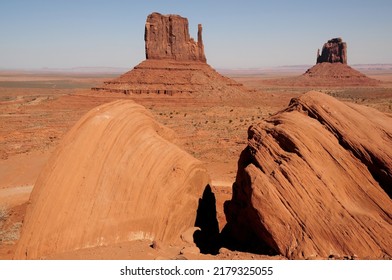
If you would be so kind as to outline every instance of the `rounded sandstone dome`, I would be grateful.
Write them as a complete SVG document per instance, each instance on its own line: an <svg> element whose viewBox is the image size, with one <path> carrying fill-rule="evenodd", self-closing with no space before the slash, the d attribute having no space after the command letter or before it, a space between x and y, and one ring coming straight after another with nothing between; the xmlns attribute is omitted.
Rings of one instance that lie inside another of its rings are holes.
<svg viewBox="0 0 392 280"><path fill-rule="evenodd" d="M180 239L181 233L194 226L199 201L210 179L201 163L169 141L173 135L172 131L156 122L145 108L131 101L115 101L93 109L80 119L64 138L41 173L34 187L31 197L15 258L35 259L62 252L141 239L158 240L162 242L175 242Z"/></svg>

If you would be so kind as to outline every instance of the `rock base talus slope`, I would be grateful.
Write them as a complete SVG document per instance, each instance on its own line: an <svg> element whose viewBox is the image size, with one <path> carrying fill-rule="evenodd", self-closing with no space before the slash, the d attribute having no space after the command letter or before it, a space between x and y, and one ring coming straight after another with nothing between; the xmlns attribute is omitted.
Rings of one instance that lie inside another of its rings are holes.
<svg viewBox="0 0 392 280"><path fill-rule="evenodd" d="M310 68L302 75L295 77L276 79L266 80L265 83L281 86L291 86L334 87L374 87L380 85L380 81L373 79L354 69L347 64L323 62L324 63L319 63Z"/></svg>
<svg viewBox="0 0 392 280"><path fill-rule="evenodd" d="M206 63L194 62L180 62L172 60L156 60L148 59L136 66L130 71L122 75L118 78L106 82L102 85L92 89L96 91L106 91L115 93L132 94L158 94L173 95L180 94L184 96L218 97L242 96L247 91L243 85L229 78L222 76Z"/></svg>
<svg viewBox="0 0 392 280"><path fill-rule="evenodd" d="M228 223L224 231L231 241L244 248L255 248L281 254L292 259L340 257L352 257L378 259L392 257L392 202L390 197L392 184L392 122L391 118L376 110L367 107L341 102L327 95L316 92L309 92L291 102L289 107L263 122L250 127L248 133L248 145L239 159L237 177L233 187L233 197L225 206Z"/></svg>
<svg viewBox="0 0 392 280"><path fill-rule="evenodd" d="M114 244L141 239L148 239L170 244L179 241L181 233L195 225L199 201L209 183L209 176L200 162L169 141L173 136L173 132L156 122L145 108L131 101L115 101L93 109L80 119L77 123L65 136L41 173L32 192L15 258L20 259L33 259L40 258L53 254L91 247Z"/></svg>
<svg viewBox="0 0 392 280"><path fill-rule="evenodd" d="M362 73L354 69L346 64L336 63L330 63L326 62L324 63L319 63L309 69L300 77L298 81L308 85L312 85L341 86L375 86L379 84L379 81L368 77Z"/></svg>

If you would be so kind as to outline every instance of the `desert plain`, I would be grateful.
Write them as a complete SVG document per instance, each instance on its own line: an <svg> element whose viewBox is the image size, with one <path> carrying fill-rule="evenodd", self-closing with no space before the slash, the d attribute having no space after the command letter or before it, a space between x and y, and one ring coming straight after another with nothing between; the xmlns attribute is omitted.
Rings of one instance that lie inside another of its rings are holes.
<svg viewBox="0 0 392 280"><path fill-rule="evenodd" d="M380 85L372 87L322 86L318 87L303 85L287 86L271 83L271 80L294 77L303 74L303 68L299 67L256 70L227 70L221 72L245 86L249 90L246 96L227 99L217 99L213 97L196 98L189 95L138 94L128 95L117 93L100 93L89 89L117 76L119 74L91 73L21 72L0 71L0 205L2 212L0 234L0 259L12 259L19 237L31 191L40 172L64 135L76 122L83 115L95 107L116 100L132 100L148 109L156 120L175 132L175 144L205 164L211 177L211 186L216 198L216 207L219 229L222 230L226 223L223 204L232 197L232 185L236 178L238 157L247 144L247 130L250 125L255 124L287 107L291 99L312 90L325 93L345 102L350 102L374 108L392 117L392 67L389 65L369 66L364 65L359 69L368 76L380 81ZM133 241L114 245L89 248L48 256L46 258L65 259L214 259L248 259L285 258L281 255L270 256L223 249L216 255L206 254L180 253L181 247L162 245L154 248L148 241Z"/></svg>

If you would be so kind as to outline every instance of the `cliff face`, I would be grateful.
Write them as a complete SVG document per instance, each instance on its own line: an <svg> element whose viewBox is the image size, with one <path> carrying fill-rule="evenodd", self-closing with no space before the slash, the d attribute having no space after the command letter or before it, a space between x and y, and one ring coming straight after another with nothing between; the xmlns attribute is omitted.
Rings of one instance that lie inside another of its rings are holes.
<svg viewBox="0 0 392 280"><path fill-rule="evenodd" d="M330 63L338 63L347 64L347 46L346 42L343 42L341 38L334 38L325 43L322 49L321 56L318 50L317 59L317 63L329 62Z"/></svg>
<svg viewBox="0 0 392 280"><path fill-rule="evenodd" d="M206 62L206 58L204 52L204 48L202 38L202 27L200 23L198 26L198 41L196 42L189 36L188 22L187 18L182 17L178 15L162 15L158 13L152 13L147 18L145 29L145 43L146 59L171 59L181 61L197 61Z"/></svg>
<svg viewBox="0 0 392 280"><path fill-rule="evenodd" d="M152 13L147 18L145 28L145 45L146 59L130 71L113 80L106 81L100 86L92 89L96 91L106 91L114 93L135 94L157 94L174 95L178 94L204 97L208 96L220 98L227 97L238 97L244 94L246 90L241 84L231 79L221 75L206 63L202 34L202 27L200 23L198 26L198 41L196 42L189 36L188 25L188 20L178 15L162 15L158 13Z"/></svg>
<svg viewBox="0 0 392 280"><path fill-rule="evenodd" d="M341 102L327 95L316 92L309 92L291 102L289 108L248 129L248 146L242 153L238 163L238 171L236 181L233 186L233 198L224 206L228 222L225 232L236 246L275 252L292 259L337 257L381 258L390 258L392 254L392 203L390 198L392 194L392 122L390 117L373 109L363 106Z"/></svg>

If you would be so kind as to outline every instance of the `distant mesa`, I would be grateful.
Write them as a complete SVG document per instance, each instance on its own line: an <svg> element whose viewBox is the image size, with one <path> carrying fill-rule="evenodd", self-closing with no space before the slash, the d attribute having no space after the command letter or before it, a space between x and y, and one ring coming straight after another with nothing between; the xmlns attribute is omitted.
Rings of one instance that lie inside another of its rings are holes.
<svg viewBox="0 0 392 280"><path fill-rule="evenodd" d="M320 54L320 50L318 50L316 64L300 76L275 80L266 81L266 83L285 86L328 86L332 87L359 86L376 86L380 83L379 81L368 77L362 73L354 69L347 64L348 59L347 56L347 46L346 42L343 42L342 38L333 38L325 43Z"/></svg>
<svg viewBox="0 0 392 280"><path fill-rule="evenodd" d="M141 239L160 242L162 244L179 244L182 234L195 226L200 202L204 194L208 191L210 179L202 163L172 143L174 132L155 121L150 112L143 107L130 100L110 102L95 108L82 117L65 136L41 173L33 189L15 256L16 259L37 259L56 254L91 247L110 245ZM208 218L213 218L213 212Z"/></svg>
<svg viewBox="0 0 392 280"><path fill-rule="evenodd" d="M311 68L306 71L303 75L299 77L297 82L302 82L306 85L348 86L373 86L378 84L378 81L370 78L347 65L347 46L346 42L343 42L342 38L333 38L323 45L321 55L318 50L317 57L317 63Z"/></svg>
<svg viewBox="0 0 392 280"><path fill-rule="evenodd" d="M204 48L202 36L202 27L200 23L198 26L198 38L197 43L189 34L188 23L187 19L178 15L164 15L157 13L153 13L147 16L145 27L145 44L146 60L137 65L130 71L115 79L105 82L100 86L91 89L97 91L103 91L115 93L134 94L159 94L172 95L177 94L188 95L193 97L202 96L207 96L221 98L228 96L242 96L246 90L243 85L229 78L222 76L206 63L207 60L204 52Z"/></svg>
<svg viewBox="0 0 392 280"><path fill-rule="evenodd" d="M320 63L326 62L333 63L338 63L347 64L347 46L346 42L343 42L341 38L334 38L325 43L322 49L321 56L318 49L317 60L317 64Z"/></svg>
<svg viewBox="0 0 392 280"><path fill-rule="evenodd" d="M374 109L354 104L344 103L327 95L313 91L291 101L288 108L249 128L248 133L248 145L241 154L238 164L238 171L231 201L225 203L225 211L228 223L224 231L234 248L265 253L279 253L291 259L336 258L389 259L392 255L392 187L392 121L390 117Z"/></svg>

